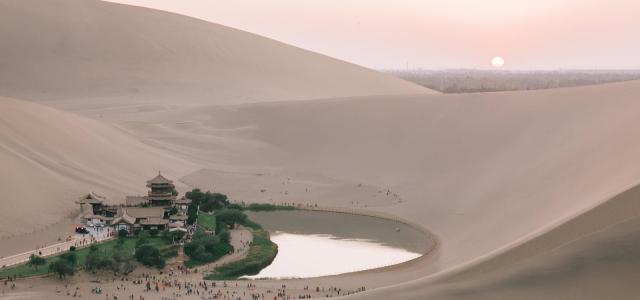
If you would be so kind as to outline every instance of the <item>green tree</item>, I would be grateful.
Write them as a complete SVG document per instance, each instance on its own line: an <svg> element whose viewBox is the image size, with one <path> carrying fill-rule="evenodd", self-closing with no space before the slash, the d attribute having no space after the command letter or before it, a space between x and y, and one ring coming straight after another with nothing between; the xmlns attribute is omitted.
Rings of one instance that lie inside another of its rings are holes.
<svg viewBox="0 0 640 300"><path fill-rule="evenodd" d="M174 215L178 213L178 209L177 207L173 207L169 210L168 214L169 216Z"/></svg>
<svg viewBox="0 0 640 300"><path fill-rule="evenodd" d="M247 215L241 211L232 209L225 209L216 212L216 220L233 228L237 224L244 224L247 220Z"/></svg>
<svg viewBox="0 0 640 300"><path fill-rule="evenodd" d="M99 248L95 245L90 246L89 252L85 259L85 269L88 271L94 272L97 270L105 270L112 269L114 264L114 260L107 253L99 251Z"/></svg>
<svg viewBox="0 0 640 300"><path fill-rule="evenodd" d="M191 225L195 223L197 219L198 209L197 203L196 205L195 202L193 202L188 206L187 213L187 217L188 215L187 221L186 221L188 225Z"/></svg>
<svg viewBox="0 0 640 300"><path fill-rule="evenodd" d="M230 243L230 239L231 237L229 229L223 228L218 235L219 238L221 242L226 243Z"/></svg>
<svg viewBox="0 0 640 300"><path fill-rule="evenodd" d="M185 232L177 230L175 231L164 231L162 234L162 238L165 242L170 243L181 240L185 235Z"/></svg>
<svg viewBox="0 0 640 300"><path fill-rule="evenodd" d="M143 264L147 266L152 266L162 269L165 265L165 261L161 254L160 250L157 248L148 244L144 244L136 249L135 256L136 260Z"/></svg>
<svg viewBox="0 0 640 300"><path fill-rule="evenodd" d="M199 205L204 197L204 193L201 192L201 190L196 188L191 191L186 193L185 196L189 199L193 201L191 202L197 206L198 205Z"/></svg>
<svg viewBox="0 0 640 300"><path fill-rule="evenodd" d="M34 267L37 272L39 266L44 265L46 262L47 261L43 258L34 254L33 254L29 257L29 261L27 263L28 266L33 267Z"/></svg>
<svg viewBox="0 0 640 300"><path fill-rule="evenodd" d="M228 197L226 195L218 193L214 193L206 192L204 198L201 202L199 206L201 211L210 212L216 210L223 209L229 205Z"/></svg>
<svg viewBox="0 0 640 300"><path fill-rule="evenodd" d="M226 195L218 193L212 193L208 191L204 193L199 189L194 189L191 191L186 193L186 197L191 200L196 207L200 207L200 210L207 212L209 212L227 207L229 204L228 198Z"/></svg>
<svg viewBox="0 0 640 300"><path fill-rule="evenodd" d="M72 276L75 272L75 267L69 260L61 258L60 258L50 264L49 267L49 271L58 275L61 280L67 276Z"/></svg>
<svg viewBox="0 0 640 300"><path fill-rule="evenodd" d="M211 262L233 251L233 247L227 242L222 241L220 237L206 234L203 232L197 232L192 238L190 243L185 244L184 249L185 254L193 260L189 262L194 265Z"/></svg>
<svg viewBox="0 0 640 300"><path fill-rule="evenodd" d="M133 260L133 256L131 252L126 248L122 246L116 246L114 248L112 260L113 262L111 266L112 269L115 274L119 273L128 274L135 269L135 264Z"/></svg>
<svg viewBox="0 0 640 300"><path fill-rule="evenodd" d="M78 258L76 253L72 251L70 252L65 253L61 255L60 254L60 259L67 261L74 269L77 266Z"/></svg>

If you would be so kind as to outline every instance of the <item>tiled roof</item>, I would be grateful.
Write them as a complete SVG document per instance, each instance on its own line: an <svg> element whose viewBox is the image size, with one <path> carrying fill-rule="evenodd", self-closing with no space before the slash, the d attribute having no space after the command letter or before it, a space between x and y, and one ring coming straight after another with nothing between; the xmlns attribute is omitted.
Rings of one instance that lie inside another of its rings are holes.
<svg viewBox="0 0 640 300"><path fill-rule="evenodd" d="M157 176L156 177L152 179L147 181L147 184L171 184L174 182L166 178L159 172Z"/></svg>

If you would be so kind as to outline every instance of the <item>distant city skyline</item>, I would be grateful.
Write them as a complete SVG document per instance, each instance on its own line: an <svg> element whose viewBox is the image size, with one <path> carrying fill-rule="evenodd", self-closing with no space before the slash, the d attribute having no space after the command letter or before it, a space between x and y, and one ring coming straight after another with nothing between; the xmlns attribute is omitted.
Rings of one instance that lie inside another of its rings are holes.
<svg viewBox="0 0 640 300"><path fill-rule="evenodd" d="M225 1L191 0L112 0L117 2L154 8L183 14L265 36L282 42L375 69L492 69L491 61L496 55L505 59L504 70L595 69L640 69L640 18L640 1L626 0L609 0L522 1L496 0L483 1L465 0L440 1L434 0L401 0L393 1L371 0L309 0L305 1L289 0L255 1L247 0Z"/></svg>

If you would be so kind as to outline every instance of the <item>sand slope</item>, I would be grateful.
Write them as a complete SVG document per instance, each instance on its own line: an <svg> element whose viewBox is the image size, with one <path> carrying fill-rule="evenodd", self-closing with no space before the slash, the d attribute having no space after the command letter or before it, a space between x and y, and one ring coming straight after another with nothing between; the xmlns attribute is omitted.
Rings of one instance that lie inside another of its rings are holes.
<svg viewBox="0 0 640 300"><path fill-rule="evenodd" d="M232 198L249 201L300 202L379 211L404 218L430 229L440 239L440 247L434 256L392 269L318 279L324 284L378 287L353 298L370 299L543 299L599 299L607 296L623 299L636 293L639 209L636 185L640 182L640 81L556 90L478 94L389 96L393 94L429 93L422 88L331 59L231 29L167 13L94 1L56 0L35 2L0 0L0 33L3 53L0 57L0 93L40 100L56 99L56 105L102 121L97 121L21 101L0 98L0 158L3 168L0 185L8 200L0 202L2 235L19 233L57 221L74 208L72 195L91 189L112 194L141 190L140 182L159 168L187 183L229 193ZM257 103L250 102L320 98L330 99Z"/></svg>
<svg viewBox="0 0 640 300"><path fill-rule="evenodd" d="M390 76L248 33L184 16L148 9L92 0L57 0L37 1L3 0L0 4L0 40L2 51L0 58L0 91L5 95L21 98L38 99L117 98L129 95L129 101L153 99L156 103L165 98L177 99L184 102L233 103L383 94L432 93L428 89Z"/></svg>
<svg viewBox="0 0 640 300"><path fill-rule="evenodd" d="M0 97L0 160L3 170L0 174L0 188L3 192L3 199L0 203L0 238L25 233L42 228L59 221L78 209L78 205L74 203L81 194L92 190L100 194L113 197L110 200L116 203L125 192L142 193L145 189L143 181L153 176L159 170L163 170L170 176L181 176L193 170L194 165L165 154L160 150L148 146L122 131L105 124L71 114L28 102Z"/></svg>
<svg viewBox="0 0 640 300"><path fill-rule="evenodd" d="M136 120L155 121L162 125L151 128L135 122L112 119L140 136L171 144L171 134L181 138L181 145L209 151L223 169L245 172L248 176L236 178L228 188L235 191L240 184L250 187L241 197L263 199L257 188L260 181L249 175L266 170L285 172L295 178L297 172L313 173L354 183L359 182L398 193L403 201L379 205L372 196L370 205L360 202L358 207L391 213L416 222L433 231L442 241L437 259L424 261L420 268L410 267L411 275L399 271L397 278L424 278L417 281L362 295L368 300L374 296L416 299L433 292L435 288L426 284L434 274L466 274L465 280L484 278L483 272L474 271L481 266L499 274L512 264L534 256L539 257L573 239L599 230L622 217L620 212L637 213L627 205L603 219L588 218L570 230L558 231L556 227L591 209L603 210L597 206L638 183L640 176L637 154L640 149L639 103L640 81L597 86L542 91L456 95L407 96L390 97L386 96L238 105L225 107L213 106L140 113ZM306 202L324 204L330 201L321 196L314 198L301 192L277 197L282 200L302 199ZM346 193L331 198L330 203L352 207L355 193ZM381 283L385 275L374 274L344 278ZM200 183L209 180L221 191L226 191L225 183L201 172ZM541 239L517 252L510 249L539 236L551 236L555 238ZM523 286L536 290L535 282L524 282ZM554 295L552 289L540 288L546 296ZM218 146L204 149L197 146L208 143ZM187 150L194 158L203 154ZM445 297L462 297L454 292ZM389 277L388 283L399 283Z"/></svg>

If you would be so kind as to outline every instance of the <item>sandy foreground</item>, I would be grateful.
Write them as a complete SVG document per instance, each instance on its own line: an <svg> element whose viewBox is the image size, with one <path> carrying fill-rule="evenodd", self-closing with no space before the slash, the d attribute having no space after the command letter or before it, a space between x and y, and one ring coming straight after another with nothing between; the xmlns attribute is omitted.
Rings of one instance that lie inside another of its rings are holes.
<svg viewBox="0 0 640 300"><path fill-rule="evenodd" d="M393 267L337 276L279 282L259 281L257 289L273 290L285 284L293 291L304 291L304 286L353 290L366 285L367 291L349 297L358 299L632 299L638 292L638 234L640 161L640 81L541 91L443 95L351 65L228 28L167 13L94 1L62 0L38 2L9 0L0 2L0 38L4 41L0 77L0 94L22 99L0 98L0 185L5 197L0 203L0 256L31 249L45 237L53 240L71 230L64 221L78 209L74 199L90 190L106 196L115 204L126 194L144 194L144 181L161 169L168 177L179 180L181 193L195 186L228 194L234 200L252 202L298 203L377 213L405 220L434 234L440 246L425 257ZM12 298L67 297L60 283L52 279L21 280ZM81 291L86 298L91 285L80 278ZM120 24L134 25L122 31ZM40 39L42 30L51 33ZM253 55L260 48L264 56Z"/></svg>

